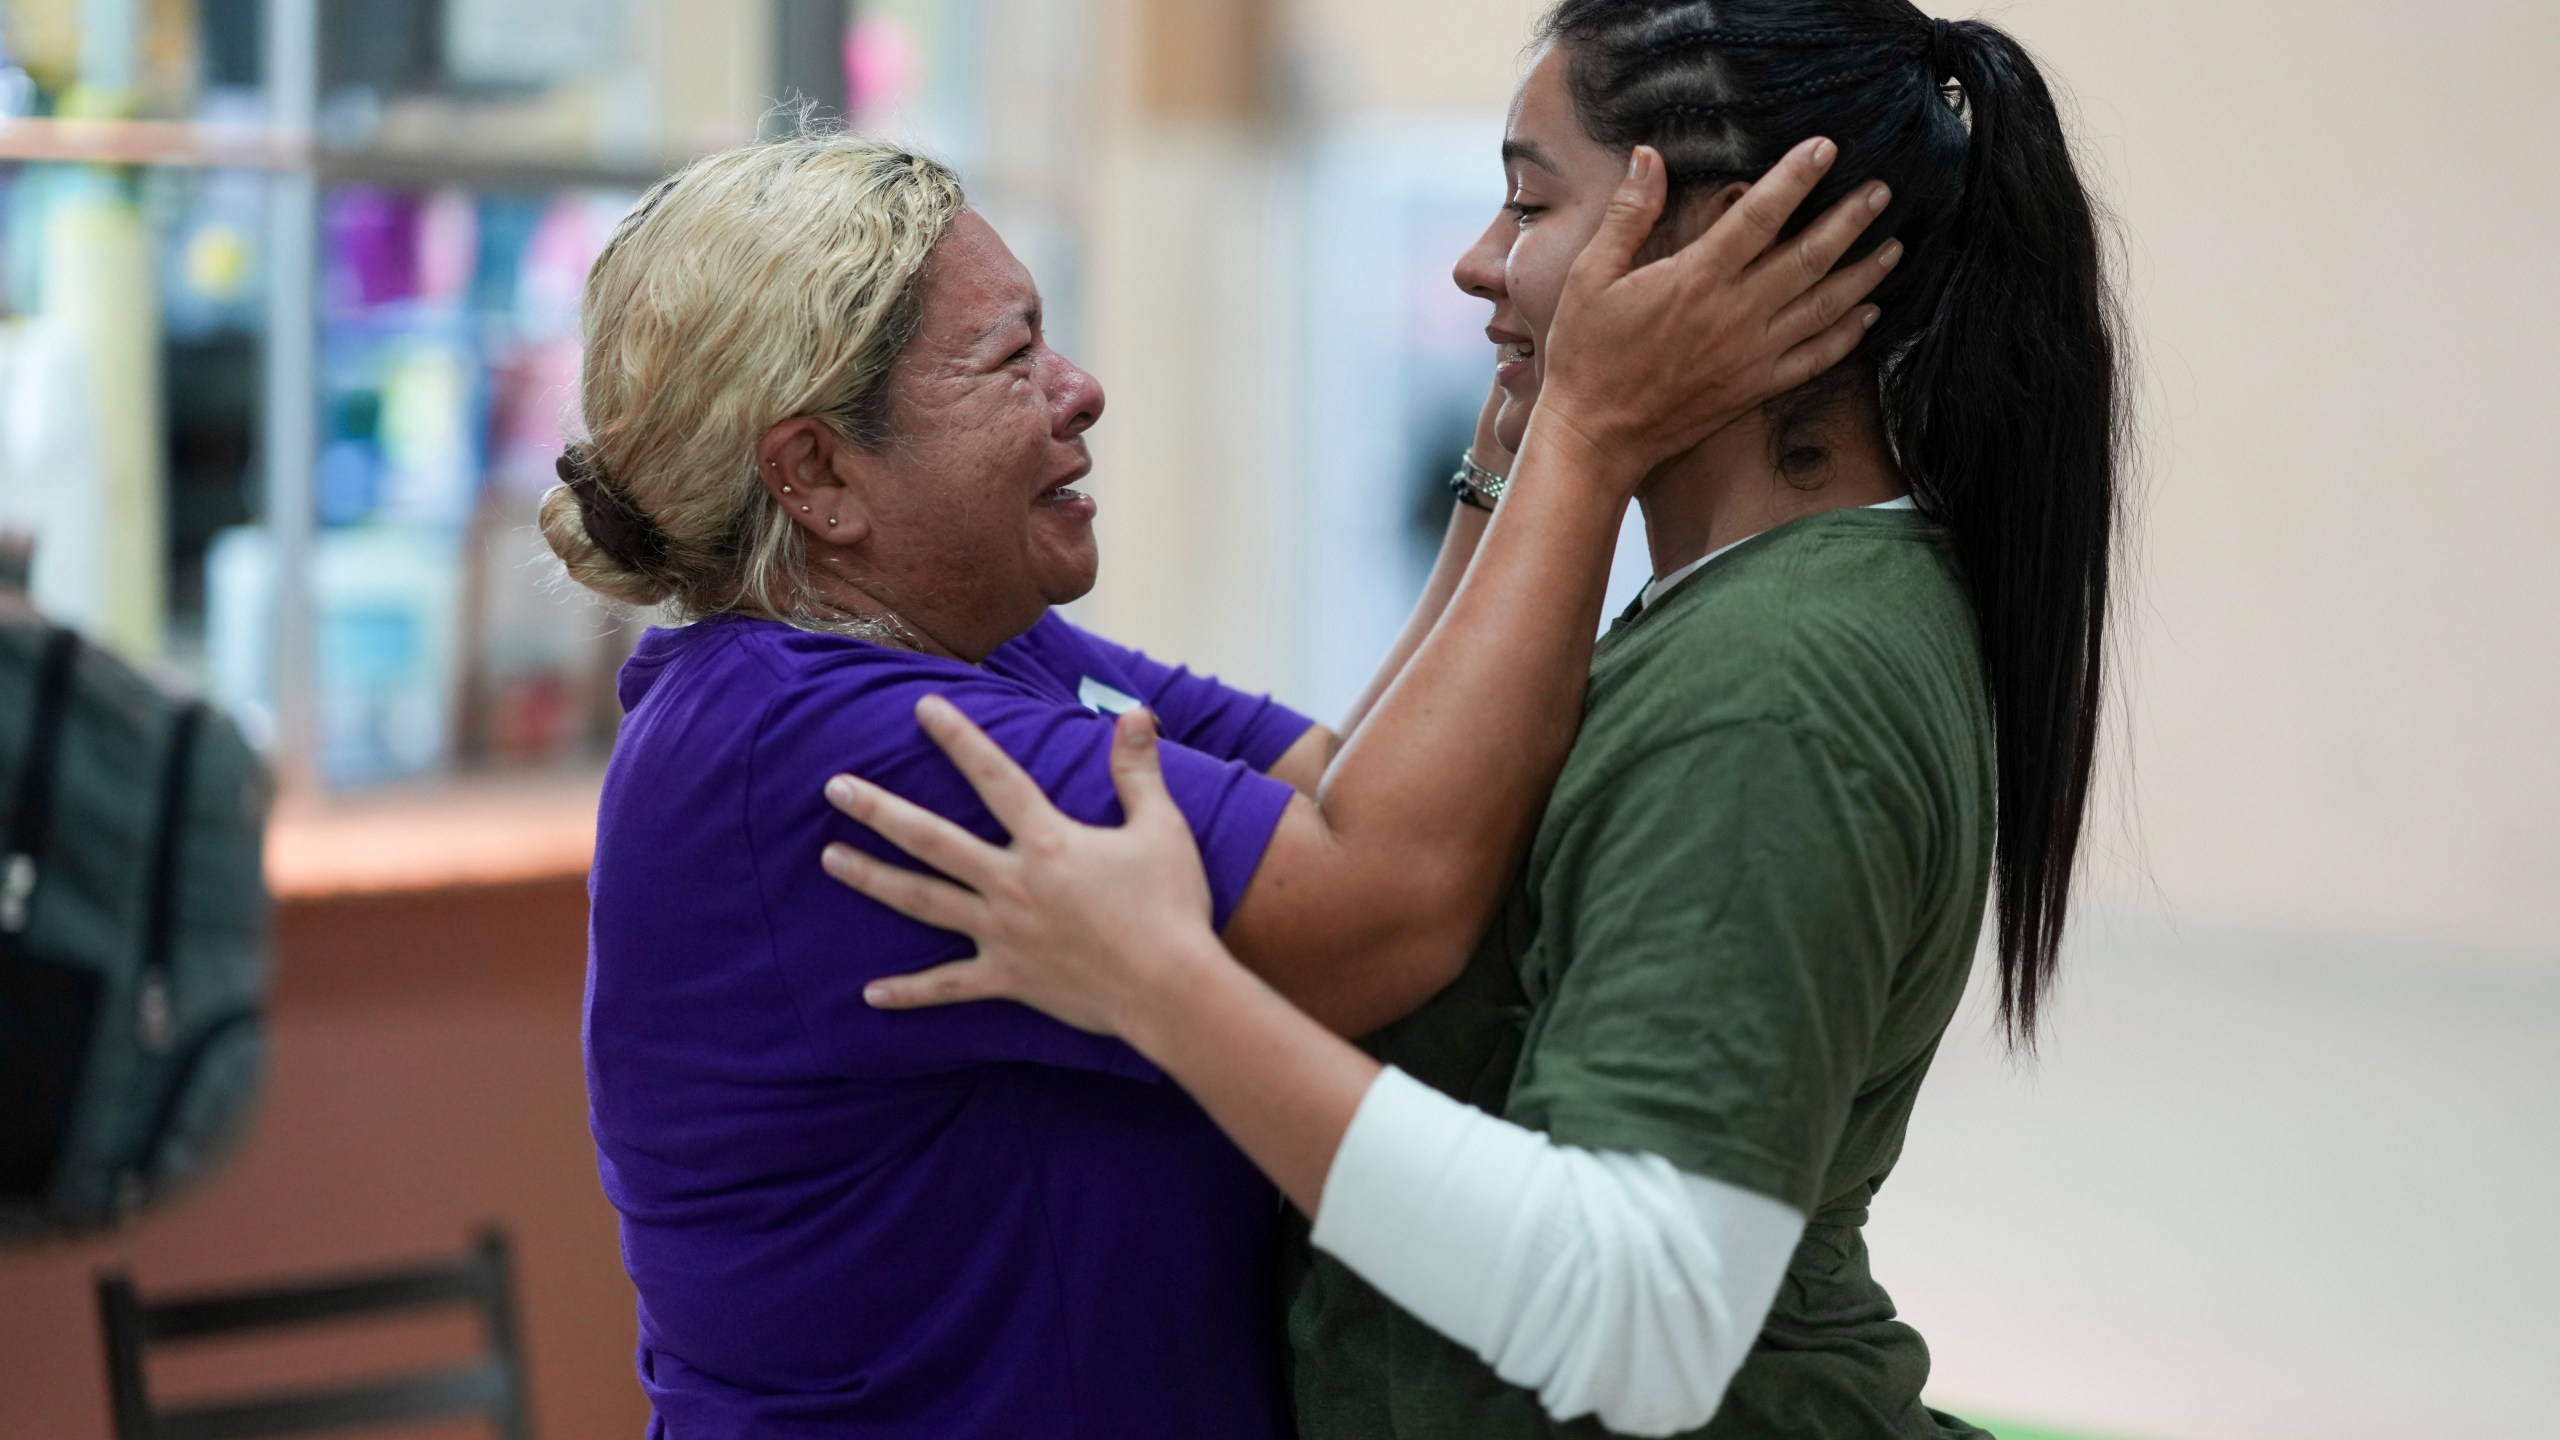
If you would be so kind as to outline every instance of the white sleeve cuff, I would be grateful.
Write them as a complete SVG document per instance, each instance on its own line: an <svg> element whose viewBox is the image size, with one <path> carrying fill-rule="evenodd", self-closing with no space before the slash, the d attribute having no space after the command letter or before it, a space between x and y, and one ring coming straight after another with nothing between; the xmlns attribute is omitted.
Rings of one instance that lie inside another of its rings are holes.
<svg viewBox="0 0 2560 1440"><path fill-rule="evenodd" d="M1506 1380L1534 1389L1558 1421L1593 1414L1620 1433L1661 1436L1705 1424L1759 1332L1805 1225L1801 1216L1778 1201L1705 1177L1683 1174L1657 1155L1599 1154L1555 1145L1544 1135L1468 1108L1390 1067L1366 1093L1327 1176L1312 1241L1433 1328L1480 1355Z"/></svg>

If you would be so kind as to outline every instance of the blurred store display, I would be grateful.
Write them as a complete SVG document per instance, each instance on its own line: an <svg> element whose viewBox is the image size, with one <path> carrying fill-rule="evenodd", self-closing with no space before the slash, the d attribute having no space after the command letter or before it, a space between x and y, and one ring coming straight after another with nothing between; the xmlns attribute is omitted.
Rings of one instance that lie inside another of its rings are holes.
<svg viewBox="0 0 2560 1440"><path fill-rule="evenodd" d="M291 779L336 789L492 766L592 765L610 744L616 716L609 681L638 624L564 584L532 524L577 398L577 307L586 266L640 189L687 155L751 138L788 94L813 118L844 114L855 6L836 0L66 0L0 0L0 523L39 535L32 584L45 607L134 659L195 685L240 715Z"/></svg>
<svg viewBox="0 0 2560 1440"><path fill-rule="evenodd" d="M609 747L618 716L610 680L640 624L566 584L533 525L577 397L577 311L586 267L643 187L690 155L805 124L851 123L905 138L953 161L1043 284L1052 336L1081 344L1087 235L1074 173L1096 111L1088 0L0 0L0 522L40 535L32 582L46 606L132 659L204 690L273 750L288 787L343 789L485 768L594 765Z"/></svg>
<svg viewBox="0 0 2560 1440"><path fill-rule="evenodd" d="M612 725L604 679L621 657L626 623L556 580L532 521L576 399L578 299L585 270L632 198L629 194L477 195L452 187L422 194L354 183L328 189L322 209L319 438L312 492L318 526L311 571L321 774L335 785L414 777L463 761L556 761L591 754ZM272 658L259 641L259 620L275 602L271 553L248 527L219 537L225 563L208 571L208 659L217 692L253 696Z"/></svg>

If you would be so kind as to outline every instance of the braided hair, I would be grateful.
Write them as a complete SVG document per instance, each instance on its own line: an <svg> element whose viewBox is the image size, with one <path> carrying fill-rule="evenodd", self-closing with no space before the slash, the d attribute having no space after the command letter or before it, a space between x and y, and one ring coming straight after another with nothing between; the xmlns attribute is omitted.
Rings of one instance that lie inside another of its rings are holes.
<svg viewBox="0 0 2560 1440"><path fill-rule="evenodd" d="M1977 617L1994 731L1998 811L1993 865L2001 1019L2012 1041L2031 1046L2055 974L2090 788L2102 707L2113 554L2128 441L2120 322L2107 269L2101 216L2078 175L2054 97L2028 52L1991 24L1930 18L1906 0L1561 0L1539 31L1566 54L1568 88L1585 131L1612 148L1652 145L1664 156L1672 206L1763 174L1797 142L1819 133L1838 143L1842 157L1798 213L1798 227L1871 180L1889 183L1894 198L1848 259L1898 236L1907 255L1872 297L1883 313L1853 361L1775 408L1778 431L1865 388L1880 406L1888 442L1919 505L1948 531Z"/></svg>

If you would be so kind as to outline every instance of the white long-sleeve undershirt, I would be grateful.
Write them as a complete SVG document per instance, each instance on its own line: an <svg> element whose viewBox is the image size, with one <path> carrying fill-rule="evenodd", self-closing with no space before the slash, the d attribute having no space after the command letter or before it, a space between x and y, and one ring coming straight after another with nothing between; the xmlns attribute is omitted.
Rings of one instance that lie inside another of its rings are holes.
<svg viewBox="0 0 2560 1440"><path fill-rule="evenodd" d="M1433 1328L1475 1352L1504 1380L1536 1391L1546 1411L1559 1422L1594 1414L1612 1431L1637 1436L1667 1436L1708 1422L1764 1323L1806 1222L1786 1204L1739 1187L1680 1171L1659 1155L1596 1152L1557 1145L1547 1136L1468 1107L1390 1067L1369 1088L1332 1164L1313 1229L1313 1242Z"/></svg>

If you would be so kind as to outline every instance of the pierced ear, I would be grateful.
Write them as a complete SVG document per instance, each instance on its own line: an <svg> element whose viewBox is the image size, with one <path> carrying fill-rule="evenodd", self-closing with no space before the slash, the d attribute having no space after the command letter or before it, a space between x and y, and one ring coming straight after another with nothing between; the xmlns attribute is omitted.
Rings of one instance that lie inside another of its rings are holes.
<svg viewBox="0 0 2560 1440"><path fill-rule="evenodd" d="M851 545L868 535L868 517L858 489L843 462L852 445L815 417L799 416L780 422L768 430L757 448L759 478L771 499L812 539L833 546Z"/></svg>

